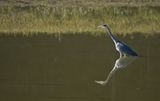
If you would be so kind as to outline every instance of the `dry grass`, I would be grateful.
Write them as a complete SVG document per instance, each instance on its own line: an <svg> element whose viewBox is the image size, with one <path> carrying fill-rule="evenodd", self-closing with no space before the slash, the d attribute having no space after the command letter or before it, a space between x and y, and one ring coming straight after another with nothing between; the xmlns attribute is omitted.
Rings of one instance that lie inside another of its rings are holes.
<svg viewBox="0 0 160 101"><path fill-rule="evenodd" d="M10 6L0 6L0 32L11 33L15 33L19 32L26 33L33 33L31 32L37 33L41 32L52 33L80 33L87 32L95 34L96 34L103 31L101 30L96 29L96 26L100 24L107 23L112 27L114 33L135 33L133 32L151 33L160 32L160 7L158 6L153 7L151 6L136 7L134 6L130 7L126 6L99 6L89 7L84 5L75 7L73 6L69 7L56 6L40 5L32 6L28 5L18 6L8 5ZM81 1L77 0L76 2L80 2Z"/></svg>

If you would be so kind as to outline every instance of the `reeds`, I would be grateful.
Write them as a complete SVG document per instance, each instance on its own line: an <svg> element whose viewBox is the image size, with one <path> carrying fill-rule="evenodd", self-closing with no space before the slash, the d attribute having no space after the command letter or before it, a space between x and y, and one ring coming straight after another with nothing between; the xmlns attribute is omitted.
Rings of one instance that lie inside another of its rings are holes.
<svg viewBox="0 0 160 101"><path fill-rule="evenodd" d="M148 6L140 7L131 7L123 6L117 7L113 6L101 7L87 7L85 6L71 7L49 6L39 5L35 5L37 6L0 6L0 32L11 33L15 33L19 32L26 33L37 33L41 32L50 33L80 33L87 32L95 34L97 34L103 30L97 30L96 26L97 26L104 23L108 23L111 27L113 32L116 33L125 33L123 34L130 33L138 32L147 33L151 33L160 32L160 7L152 7Z"/></svg>

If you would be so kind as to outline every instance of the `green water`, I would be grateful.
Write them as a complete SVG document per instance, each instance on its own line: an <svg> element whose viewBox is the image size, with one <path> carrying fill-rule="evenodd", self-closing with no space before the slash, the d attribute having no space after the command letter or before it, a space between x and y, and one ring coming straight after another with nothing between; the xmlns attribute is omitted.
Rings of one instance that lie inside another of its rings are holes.
<svg viewBox="0 0 160 101"><path fill-rule="evenodd" d="M41 35L39 36L33 36L29 37L17 36L18 37L10 36L1 36L0 39L0 101L159 101L160 99L159 95L160 91L160 72L159 64L160 50L160 35L151 36L147 38L143 36L139 35L122 37L123 36L117 36L122 40L137 51L142 57L139 57L126 67L116 72L109 81L106 85L102 86L99 84L95 83L95 80L105 80L114 66L115 61L119 58L119 53L115 50L114 45L110 38L106 36L101 36L97 37L89 35L62 35L59 39L53 36Z"/></svg>

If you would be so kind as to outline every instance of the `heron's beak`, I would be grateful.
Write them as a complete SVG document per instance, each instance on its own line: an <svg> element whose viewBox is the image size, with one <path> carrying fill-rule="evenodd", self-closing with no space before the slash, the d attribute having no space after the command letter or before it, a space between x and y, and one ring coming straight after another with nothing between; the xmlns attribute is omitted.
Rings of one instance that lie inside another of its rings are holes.
<svg viewBox="0 0 160 101"><path fill-rule="evenodd" d="M98 28L106 28L102 25L98 26L96 27Z"/></svg>

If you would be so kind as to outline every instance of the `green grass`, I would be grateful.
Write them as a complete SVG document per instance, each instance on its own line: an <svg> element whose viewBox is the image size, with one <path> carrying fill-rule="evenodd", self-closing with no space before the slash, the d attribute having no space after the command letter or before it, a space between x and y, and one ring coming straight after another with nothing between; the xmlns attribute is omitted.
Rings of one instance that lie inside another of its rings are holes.
<svg viewBox="0 0 160 101"><path fill-rule="evenodd" d="M124 34L128 34L137 32L149 34L158 33L160 32L160 7L158 6L152 7L154 6L131 6L92 6L94 7L90 6L89 7L84 5L75 7L75 6L64 7L62 6L53 6L39 5L31 6L27 5L23 6L10 5L8 6L0 6L0 32L5 33L25 33L23 34L32 33L36 33L43 32L52 34L53 33L88 33L86 32L96 34L100 33L105 31L97 29L96 26L97 26L104 23L108 23L111 27L113 32L115 33Z"/></svg>

